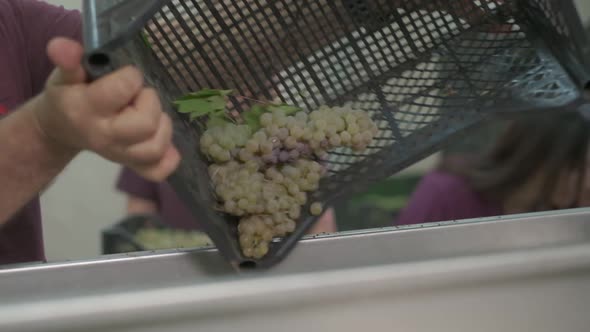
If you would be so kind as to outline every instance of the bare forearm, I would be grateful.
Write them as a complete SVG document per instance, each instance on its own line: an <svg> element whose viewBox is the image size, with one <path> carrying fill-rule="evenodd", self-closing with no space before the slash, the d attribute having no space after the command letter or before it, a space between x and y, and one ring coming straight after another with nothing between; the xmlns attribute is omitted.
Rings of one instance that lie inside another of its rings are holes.
<svg viewBox="0 0 590 332"><path fill-rule="evenodd" d="M72 151L67 151L58 147L45 139L34 117L33 108L37 106L38 100L34 99L0 120L0 212L0 224L6 221L23 206L32 199L60 173L67 164L76 154Z"/></svg>

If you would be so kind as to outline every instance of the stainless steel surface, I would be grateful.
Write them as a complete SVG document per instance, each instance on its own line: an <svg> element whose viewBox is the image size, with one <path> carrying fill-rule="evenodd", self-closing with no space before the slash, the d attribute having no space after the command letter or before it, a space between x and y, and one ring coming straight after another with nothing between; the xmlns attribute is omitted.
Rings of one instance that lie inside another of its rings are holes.
<svg viewBox="0 0 590 332"><path fill-rule="evenodd" d="M324 331L351 331L366 328L411 331L586 331L590 323L586 310L590 303L590 210L583 210L465 221L441 225L425 225L419 229L388 229L344 234L303 241L284 263L261 275L236 276L213 250L116 257L112 259L24 267L0 271L0 331L193 331L197 329L205 331L298 331L302 329Z"/></svg>

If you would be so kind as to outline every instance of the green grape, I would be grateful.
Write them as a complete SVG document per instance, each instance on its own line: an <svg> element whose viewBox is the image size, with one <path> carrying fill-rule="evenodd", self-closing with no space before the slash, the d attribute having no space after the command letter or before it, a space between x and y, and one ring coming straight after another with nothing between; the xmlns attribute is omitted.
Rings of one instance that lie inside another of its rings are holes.
<svg viewBox="0 0 590 332"><path fill-rule="evenodd" d="M249 234L244 234L239 236L239 241L241 246L244 247L248 247L252 246L253 240L252 236Z"/></svg>
<svg viewBox="0 0 590 332"><path fill-rule="evenodd" d="M307 202L307 196L305 192L300 192L298 193L297 193L295 197L296 197L296 202L300 205L302 206L303 205Z"/></svg>
<svg viewBox="0 0 590 332"><path fill-rule="evenodd" d="M346 128L346 124L345 120L341 117L336 117L334 120L335 125L335 129L339 132L344 131Z"/></svg>
<svg viewBox="0 0 590 332"><path fill-rule="evenodd" d="M248 200L244 198L243 198L238 201L238 207L243 210L246 210L244 209L248 208Z"/></svg>
<svg viewBox="0 0 590 332"><path fill-rule="evenodd" d="M307 113L300 111L295 114L295 118L298 122L302 123L306 123L308 119L308 117Z"/></svg>
<svg viewBox="0 0 590 332"><path fill-rule="evenodd" d="M260 145L258 141L254 139L251 139L246 143L245 147L249 152L253 154L258 152L259 150Z"/></svg>
<svg viewBox="0 0 590 332"><path fill-rule="evenodd" d="M209 149L211 155L218 155L222 153L224 151L222 147L217 144L212 144Z"/></svg>
<svg viewBox="0 0 590 332"><path fill-rule="evenodd" d="M344 118L347 125L355 124L356 122L356 118L353 114L347 113Z"/></svg>
<svg viewBox="0 0 590 332"><path fill-rule="evenodd" d="M310 209L310 213L315 216L317 216L321 215L323 211L323 207L321 203L317 202L315 202L311 204Z"/></svg>
<svg viewBox="0 0 590 332"><path fill-rule="evenodd" d="M214 139L211 134L206 132L203 135L201 138L200 142L202 149L208 150L207 149L214 143Z"/></svg>
<svg viewBox="0 0 590 332"><path fill-rule="evenodd" d="M337 147L341 146L342 142L342 141L339 135L335 135L335 136L330 137L329 142L332 147Z"/></svg>
<svg viewBox="0 0 590 332"><path fill-rule="evenodd" d="M351 142L353 145L357 145L362 144L363 140L363 135L359 133L356 133L352 138Z"/></svg>
<svg viewBox="0 0 590 332"><path fill-rule="evenodd" d="M290 136L285 139L285 147L288 149L293 149L297 147L297 143L298 143L295 137L291 136Z"/></svg>
<svg viewBox="0 0 590 332"><path fill-rule="evenodd" d="M332 137L338 135L338 133L336 127L332 125L331 125L326 128L326 134L328 137Z"/></svg>
<svg viewBox="0 0 590 332"><path fill-rule="evenodd" d="M320 177L319 173L315 172L310 172L307 176L306 178L309 183L314 184L319 182L320 178Z"/></svg>
<svg viewBox="0 0 590 332"><path fill-rule="evenodd" d="M287 220L287 222L285 224L285 229L287 233L290 233L294 231L296 227L296 225L295 221L291 220Z"/></svg>
<svg viewBox="0 0 590 332"><path fill-rule="evenodd" d="M270 213L275 213L279 211L280 207L279 203L275 200L271 200L267 202L266 210Z"/></svg>
<svg viewBox="0 0 590 332"><path fill-rule="evenodd" d="M313 133L313 140L317 142L318 143L325 139L325 133L323 131L319 131L319 130Z"/></svg>
<svg viewBox="0 0 590 332"><path fill-rule="evenodd" d="M224 206L224 210L229 213L230 213L236 209L237 205L234 201L230 200L226 200Z"/></svg>
<svg viewBox="0 0 590 332"><path fill-rule="evenodd" d="M268 244L264 242L263 242L256 247L253 252L253 257L256 258L261 258L265 256L268 253L269 249Z"/></svg>
<svg viewBox="0 0 590 332"><path fill-rule="evenodd" d="M340 134L341 142L343 145L347 145L350 144L351 140L352 140L352 136L349 132L345 131Z"/></svg>
<svg viewBox="0 0 590 332"><path fill-rule="evenodd" d="M246 149L240 149L239 154L238 153L239 158L242 162L246 162L251 160L253 159L253 155Z"/></svg>
<svg viewBox="0 0 590 332"><path fill-rule="evenodd" d="M226 151L223 151L218 155L216 159L219 161L224 162L229 161L231 159L231 155L229 151L228 150L224 150Z"/></svg>
<svg viewBox="0 0 590 332"><path fill-rule="evenodd" d="M301 173L298 168L295 167L290 165L286 165L288 166L283 167L282 172L284 175L292 179L294 179L300 176Z"/></svg>
<svg viewBox="0 0 590 332"><path fill-rule="evenodd" d="M273 122L273 119L272 114L268 113L263 113L260 118L260 122L261 126L266 127L270 126Z"/></svg>
<svg viewBox="0 0 590 332"><path fill-rule="evenodd" d="M244 256L251 258L253 258L255 256L253 247L249 246L248 246L244 248L243 247L243 252Z"/></svg>
<svg viewBox="0 0 590 332"><path fill-rule="evenodd" d="M266 131L268 135L272 137L272 136L276 137L278 136L280 131L280 127L278 125L274 124L272 124L272 125L268 127Z"/></svg>
<svg viewBox="0 0 590 332"><path fill-rule="evenodd" d="M287 124L286 123L287 120L285 115L283 112L275 111L272 116L273 116L273 123L279 127L283 127Z"/></svg>
<svg viewBox="0 0 590 332"><path fill-rule="evenodd" d="M288 199L286 197L282 197L279 201L280 208L281 210L285 210L289 208L290 204Z"/></svg>
<svg viewBox="0 0 590 332"><path fill-rule="evenodd" d="M302 138L304 134L304 131L300 126L296 125L291 128L290 129L290 134L293 138L297 140Z"/></svg>
<svg viewBox="0 0 590 332"><path fill-rule="evenodd" d="M235 146L235 144L230 136L225 136L227 137L221 137L218 142L221 147L227 150L230 150L234 148Z"/></svg>
<svg viewBox="0 0 590 332"><path fill-rule="evenodd" d="M370 131L366 131L361 135L363 136L362 138L365 143L368 144L373 140L373 135Z"/></svg>
<svg viewBox="0 0 590 332"><path fill-rule="evenodd" d="M288 192L292 195L296 195L300 190L299 186L298 185L294 183L290 183L287 188Z"/></svg>
<svg viewBox="0 0 590 332"><path fill-rule="evenodd" d="M297 125L297 120L292 116L288 116L286 119L286 127L289 129L291 129Z"/></svg>
<svg viewBox="0 0 590 332"><path fill-rule="evenodd" d="M326 121L322 119L317 119L319 120L315 120L314 124L315 128L319 131L323 131L326 130L327 126L327 125Z"/></svg>
<svg viewBox="0 0 590 332"><path fill-rule="evenodd" d="M267 140L268 138L266 134L263 130L259 130L253 135L253 139L259 142L259 144Z"/></svg>
<svg viewBox="0 0 590 332"><path fill-rule="evenodd" d="M355 135L359 133L360 130L357 124L355 123L351 123L350 125L349 123L347 130L351 135Z"/></svg>
<svg viewBox="0 0 590 332"><path fill-rule="evenodd" d="M300 217L300 213L301 209L300 206L296 205L294 205L290 208L289 213L289 217L293 219L297 219Z"/></svg>
<svg viewBox="0 0 590 332"><path fill-rule="evenodd" d="M260 149L263 154L268 154L272 153L274 147L273 146L272 142L268 141L266 141L260 144Z"/></svg>
<svg viewBox="0 0 590 332"><path fill-rule="evenodd" d="M309 169L311 172L315 172L317 173L321 172L321 165L318 163L314 161L312 161L307 164Z"/></svg>

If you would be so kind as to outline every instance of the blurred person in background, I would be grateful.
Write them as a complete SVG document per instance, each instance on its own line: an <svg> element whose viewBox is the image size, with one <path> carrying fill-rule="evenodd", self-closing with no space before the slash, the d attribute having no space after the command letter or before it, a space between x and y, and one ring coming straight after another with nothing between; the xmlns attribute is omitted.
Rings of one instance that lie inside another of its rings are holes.
<svg viewBox="0 0 590 332"><path fill-rule="evenodd" d="M412 195L409 202L395 221L394 225L403 225L513 214L580 207L590 205L590 170L588 147L590 135L590 122L581 112L563 111L541 114L528 115L510 122L507 128L485 153L474 158L450 159L431 172L424 176Z"/></svg>

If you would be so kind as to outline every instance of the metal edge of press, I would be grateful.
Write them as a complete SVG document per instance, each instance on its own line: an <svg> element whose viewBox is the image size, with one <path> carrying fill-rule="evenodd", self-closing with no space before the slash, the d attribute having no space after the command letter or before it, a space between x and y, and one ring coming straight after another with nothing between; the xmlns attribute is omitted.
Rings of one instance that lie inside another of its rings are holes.
<svg viewBox="0 0 590 332"><path fill-rule="evenodd" d="M418 232L459 227L476 227L480 225L486 225L500 223L541 222L549 222L558 218L568 220L587 220L590 216L590 207L570 210L541 212L513 215L479 218L412 225L396 226L374 229L367 229L309 236L303 238L301 242L302 246L312 245L315 241L337 241L360 236L366 237L375 234L382 234L386 233L395 234L399 232ZM211 247L206 248L158 250L151 251L109 255L85 260L81 260L40 264L24 264L0 266L0 278L5 274L17 274L25 272L38 272L49 270L90 265L108 265L115 262L130 262L136 260L156 260L174 257L185 257L190 260L193 255L203 252L215 252L219 250Z"/></svg>
<svg viewBox="0 0 590 332"><path fill-rule="evenodd" d="M172 318L195 321L231 312L235 314L280 307L285 308L286 304L311 305L327 305L349 298L383 296L395 297L420 291L453 290L459 287L488 284L493 282L551 277L556 278L582 273L587 276L590 269L590 246L586 244L497 254L480 257L461 257L425 262L418 262L293 275L238 280L202 285L183 286L123 293L54 300L0 307L0 326L12 331L60 331L87 327L102 328L132 324L143 325Z"/></svg>

